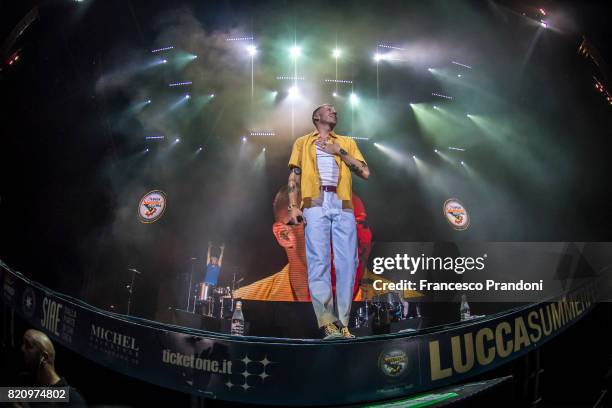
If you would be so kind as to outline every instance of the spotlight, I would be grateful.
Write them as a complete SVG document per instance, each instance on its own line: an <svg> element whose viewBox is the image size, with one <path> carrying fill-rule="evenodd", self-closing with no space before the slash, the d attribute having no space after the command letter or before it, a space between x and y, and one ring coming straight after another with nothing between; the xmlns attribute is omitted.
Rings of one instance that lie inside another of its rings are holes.
<svg viewBox="0 0 612 408"><path fill-rule="evenodd" d="M214 98L215 96L214 92L213 94L210 94L210 98Z"/></svg>
<svg viewBox="0 0 612 408"><path fill-rule="evenodd" d="M540 24L543 28L547 28L547 24L543 19L542 21L541 19Z"/></svg>
<svg viewBox="0 0 612 408"><path fill-rule="evenodd" d="M358 103L358 97L355 93L351 93L350 98L351 103L354 105Z"/></svg>
<svg viewBox="0 0 612 408"><path fill-rule="evenodd" d="M166 64L168 62L167 59L163 59L161 62L161 63Z"/></svg>
<svg viewBox="0 0 612 408"><path fill-rule="evenodd" d="M192 85L192 81L188 81L184 82L176 82L168 84L169 87L176 87L181 86Z"/></svg>
<svg viewBox="0 0 612 408"><path fill-rule="evenodd" d="M251 56L254 56L257 52L257 48L255 46L251 45L247 47L248 54Z"/></svg>
<svg viewBox="0 0 612 408"><path fill-rule="evenodd" d="M148 104L150 104L152 101L150 99L145 102Z"/></svg>
<svg viewBox="0 0 612 408"><path fill-rule="evenodd" d="M433 152L438 153L438 150L436 149L433 150L435 151Z"/></svg>
<svg viewBox="0 0 612 408"><path fill-rule="evenodd" d="M341 54L341 50L336 48L336 49L333 50L333 57L335 58L339 58Z"/></svg>
<svg viewBox="0 0 612 408"><path fill-rule="evenodd" d="M181 139L177 138L175 140L176 143L180 142L180 140Z"/></svg>
<svg viewBox="0 0 612 408"><path fill-rule="evenodd" d="M190 94L186 94L185 97L185 99L190 99Z"/></svg>
<svg viewBox="0 0 612 408"><path fill-rule="evenodd" d="M247 141L247 138L245 137L243 137L242 140L243 143Z"/></svg>
<svg viewBox="0 0 612 408"><path fill-rule="evenodd" d="M202 147L199 147L197 150L198 152L201 151L202 151Z"/></svg>
<svg viewBox="0 0 612 408"><path fill-rule="evenodd" d="M464 161L460 161L460 163L462 166L465 165Z"/></svg>
<svg viewBox="0 0 612 408"><path fill-rule="evenodd" d="M416 155L412 155L412 158L415 159L417 158Z"/></svg>
<svg viewBox="0 0 612 408"><path fill-rule="evenodd" d="M469 118L473 118L472 117L469 113L465 115Z"/></svg>
<svg viewBox="0 0 612 408"><path fill-rule="evenodd" d="M193 55L192 59L196 59L199 57L197 55Z"/></svg>
<svg viewBox="0 0 612 408"><path fill-rule="evenodd" d="M332 95L333 97L337 97L337 93L335 92L333 92Z"/></svg>
<svg viewBox="0 0 612 408"><path fill-rule="evenodd" d="M155 53L168 50L175 48L172 46L167 46L169 47L165 47L157 49L151 50L152 53Z"/></svg>
<svg viewBox="0 0 612 408"><path fill-rule="evenodd" d="M434 70L434 69L430 67L431 68L426 69L430 72L433 72Z"/></svg>
<svg viewBox="0 0 612 408"><path fill-rule="evenodd" d="M463 76L461 74L457 74L457 77L460 78Z"/></svg>
<svg viewBox="0 0 612 408"><path fill-rule="evenodd" d="M373 145L377 147L379 147L379 144L376 142L374 142Z"/></svg>
<svg viewBox="0 0 612 408"><path fill-rule="evenodd" d="M452 96L445 95L437 93L433 93L432 91L431 95L434 96L442 98L451 100L454 99Z"/></svg>
<svg viewBox="0 0 612 408"><path fill-rule="evenodd" d="M299 57L301 55L301 51L300 47L296 46L292 46L294 47L291 47L290 52L291 55L294 59Z"/></svg>
<svg viewBox="0 0 612 408"><path fill-rule="evenodd" d="M438 107L434 105L433 108L433 109L438 110L440 109Z"/></svg>
<svg viewBox="0 0 612 408"><path fill-rule="evenodd" d="M385 44L378 44L378 47L392 49L403 51L408 51L404 48L402 48Z"/></svg>
<svg viewBox="0 0 612 408"><path fill-rule="evenodd" d="M288 97L291 99L297 98L299 95L299 91L297 87L296 86L292 86L288 91Z"/></svg>
<svg viewBox="0 0 612 408"><path fill-rule="evenodd" d="M455 61L451 61L451 63L468 69L472 69L472 66Z"/></svg>
<svg viewBox="0 0 612 408"><path fill-rule="evenodd" d="M226 38L226 41L252 41L255 39L252 37L234 37L230 38Z"/></svg>
<svg viewBox="0 0 612 408"><path fill-rule="evenodd" d="M374 61L378 62L382 59L382 55L378 53L375 53L374 56Z"/></svg>
<svg viewBox="0 0 612 408"><path fill-rule="evenodd" d="M145 151L145 153L149 152L149 148L146 148Z"/></svg>
<svg viewBox="0 0 612 408"><path fill-rule="evenodd" d="M354 82L351 80L333 79L325 79L324 82L338 83L347 84L351 84Z"/></svg>
<svg viewBox="0 0 612 408"><path fill-rule="evenodd" d="M262 152L265 152L266 150L266 149L264 146L262 149Z"/></svg>
<svg viewBox="0 0 612 408"><path fill-rule="evenodd" d="M249 136L275 136L275 132L273 131L250 131L249 134Z"/></svg>

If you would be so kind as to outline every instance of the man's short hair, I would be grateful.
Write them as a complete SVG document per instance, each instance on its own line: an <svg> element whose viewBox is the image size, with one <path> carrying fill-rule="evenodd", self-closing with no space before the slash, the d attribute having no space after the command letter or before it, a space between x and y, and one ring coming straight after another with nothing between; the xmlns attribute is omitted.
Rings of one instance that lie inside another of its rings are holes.
<svg viewBox="0 0 612 408"><path fill-rule="evenodd" d="M315 108L315 109L312 114L312 121L315 126L316 126L316 123L315 116L319 111L321 109L324 107L329 106L334 106L330 104L323 104Z"/></svg>

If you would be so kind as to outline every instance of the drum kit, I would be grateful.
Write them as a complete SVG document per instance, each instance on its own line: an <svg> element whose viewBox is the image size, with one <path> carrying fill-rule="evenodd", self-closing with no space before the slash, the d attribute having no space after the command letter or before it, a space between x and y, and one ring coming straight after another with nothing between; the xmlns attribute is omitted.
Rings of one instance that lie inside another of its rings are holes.
<svg viewBox="0 0 612 408"><path fill-rule="evenodd" d="M368 293L368 287L373 281L369 279L364 279L361 283L364 302L362 306L358 308L354 320L354 328L369 327L371 318L373 326L381 326L388 325L392 322L396 322L408 319L411 304L399 293L394 291L376 291L377 293L369 298ZM415 317L421 317L420 310L420 303L415 303Z"/></svg>
<svg viewBox="0 0 612 408"><path fill-rule="evenodd" d="M229 286L227 287L217 286L207 283L198 284L195 302L196 311L203 315L222 319L232 317L235 302L233 296L233 292Z"/></svg>

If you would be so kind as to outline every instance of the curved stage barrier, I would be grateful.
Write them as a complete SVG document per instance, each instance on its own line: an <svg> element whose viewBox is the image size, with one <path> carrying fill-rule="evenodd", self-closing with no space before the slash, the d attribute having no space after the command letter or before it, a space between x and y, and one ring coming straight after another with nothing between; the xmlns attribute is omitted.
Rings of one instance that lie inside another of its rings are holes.
<svg viewBox="0 0 612 408"><path fill-rule="evenodd" d="M410 333L401 333L330 342L256 337L233 337L217 333L194 330L106 312L37 284L0 262L3 286L2 299L5 304L34 327L44 331L55 341L91 360L122 373L151 383L204 397L240 402L280 405L327 405L368 402L405 396L456 383L496 367L531 351L553 338L587 314L597 301L597 286L594 282L547 301L516 308L483 318Z"/></svg>

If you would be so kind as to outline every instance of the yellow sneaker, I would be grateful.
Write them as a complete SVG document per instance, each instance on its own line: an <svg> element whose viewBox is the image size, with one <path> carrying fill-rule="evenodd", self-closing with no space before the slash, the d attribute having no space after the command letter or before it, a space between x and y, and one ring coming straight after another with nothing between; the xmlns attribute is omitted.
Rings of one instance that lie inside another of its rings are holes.
<svg viewBox="0 0 612 408"><path fill-rule="evenodd" d="M343 337L343 335L338 328L334 323L330 323L322 327L324 334L323 340L326 340L339 339Z"/></svg>
<svg viewBox="0 0 612 408"><path fill-rule="evenodd" d="M352 334L347 327L342 327L340 330L340 332L343 338L351 339L356 337Z"/></svg>

